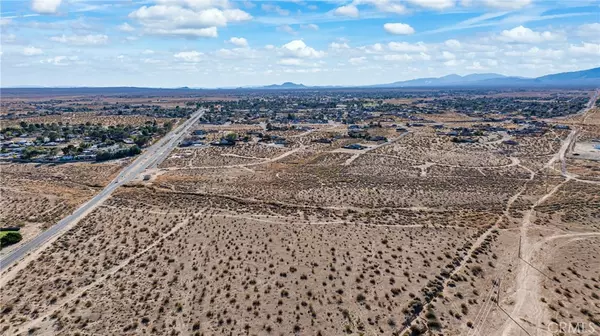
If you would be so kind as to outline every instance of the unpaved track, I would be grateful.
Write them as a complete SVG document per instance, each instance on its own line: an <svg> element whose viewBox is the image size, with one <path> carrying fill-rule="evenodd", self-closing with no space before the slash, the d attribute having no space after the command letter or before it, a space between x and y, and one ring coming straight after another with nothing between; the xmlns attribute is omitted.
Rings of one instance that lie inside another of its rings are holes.
<svg viewBox="0 0 600 336"><path fill-rule="evenodd" d="M540 299L540 288L541 284L539 271L528 265L538 260L540 247L550 240L568 237L592 237L600 234L595 232L551 236L540 242L531 243L528 235L531 224L535 216L535 208L542 204L564 185L575 178L566 171L566 155L576 141L579 129L573 129L563 142L559 150L542 169L551 168L557 160L561 162L561 173L566 179L537 200L524 215L521 224L521 262L518 267L514 292L510 296L515 300L512 309L507 313L532 335L550 335L541 324L546 318L546 308ZM518 336L523 330L508 318L502 327L500 335L505 336ZM598 97L598 92L596 92L583 112L584 116L588 113Z"/></svg>
<svg viewBox="0 0 600 336"><path fill-rule="evenodd" d="M543 304L540 300L539 291L539 273L525 262L521 262L517 271L516 282L516 286L513 296L515 302L512 308L508 313L514 320L525 319L535 326L540 326L544 318L544 309ZM524 215L521 224L521 258L531 264L537 251L529 241L528 233L535 214L535 208L544 202L549 198L562 186L569 181L569 178L556 186L546 194L539 198ZM502 333L503 336L516 335L522 330L510 320L505 323Z"/></svg>
<svg viewBox="0 0 600 336"><path fill-rule="evenodd" d="M119 264L106 271L97 279L88 285L80 288L60 300L50 309L35 319L28 322L18 327L22 331L26 331L39 325L42 321L46 319L59 309L60 309L66 304L81 296L83 293L105 281L109 276L113 275L133 261L158 245L167 238L175 233L183 227L188 224L190 219L188 218L178 224L169 231L161 236L143 250L124 260ZM199 212L194 215L195 217L201 213Z"/></svg>

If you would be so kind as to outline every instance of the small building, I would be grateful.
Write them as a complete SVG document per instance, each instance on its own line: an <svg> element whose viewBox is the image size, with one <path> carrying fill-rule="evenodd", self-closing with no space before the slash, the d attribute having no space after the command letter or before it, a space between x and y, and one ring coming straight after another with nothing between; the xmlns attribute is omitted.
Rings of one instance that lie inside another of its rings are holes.
<svg viewBox="0 0 600 336"><path fill-rule="evenodd" d="M459 143L476 143L477 141L477 140L469 138L462 138L454 137L452 140L452 142Z"/></svg>
<svg viewBox="0 0 600 336"><path fill-rule="evenodd" d="M371 136L366 140L371 141L378 142L383 141L387 141L387 138L383 136Z"/></svg>
<svg viewBox="0 0 600 336"><path fill-rule="evenodd" d="M368 134L366 131L360 130L349 130L348 133L349 136L353 138L363 138L368 136Z"/></svg>
<svg viewBox="0 0 600 336"><path fill-rule="evenodd" d="M11 231L20 231L20 227L0 227L0 232Z"/></svg>
<svg viewBox="0 0 600 336"><path fill-rule="evenodd" d="M214 146L233 146L235 145L235 141L234 141L224 138L219 139L221 140L214 142L209 143Z"/></svg>
<svg viewBox="0 0 600 336"><path fill-rule="evenodd" d="M354 143L356 144L350 144L343 147L343 148L347 149L358 150L362 150L366 148L365 146L358 144Z"/></svg>

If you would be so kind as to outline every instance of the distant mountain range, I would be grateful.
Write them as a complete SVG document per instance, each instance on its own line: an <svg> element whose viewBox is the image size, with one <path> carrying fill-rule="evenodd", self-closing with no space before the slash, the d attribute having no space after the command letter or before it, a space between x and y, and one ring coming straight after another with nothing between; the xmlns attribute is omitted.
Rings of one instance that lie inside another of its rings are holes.
<svg viewBox="0 0 600 336"><path fill-rule="evenodd" d="M422 78L385 84L381 84L365 86L353 86L356 88L394 88L417 87L532 87L565 86L569 87L576 86L600 86L600 67L586 70L553 74L535 78L516 77L512 77L494 73L472 74L464 76L453 74L436 78ZM287 82L280 85L271 85L260 87L256 87L253 89L315 89L336 88L331 86L307 86L306 85Z"/></svg>
<svg viewBox="0 0 600 336"><path fill-rule="evenodd" d="M213 89L196 87L164 88L132 87L52 87L26 86L7 88L1 88L3 94L18 94L30 92L65 94L76 91L85 94L90 94L100 92L104 94L156 94L161 95L189 93L199 90L298 90L309 89L316 90L339 89L417 88L449 88L453 87L476 88L506 88L559 87L600 87L600 67L586 70L553 74L535 78L513 77L494 73L472 74L464 76L453 74L436 78L422 78L383 84L364 86L308 86L291 82L254 87L222 88Z"/></svg>
<svg viewBox="0 0 600 336"><path fill-rule="evenodd" d="M259 87L257 88L264 89L303 89L308 87L302 84L298 84L290 82L285 82L280 85L274 84L266 86Z"/></svg>

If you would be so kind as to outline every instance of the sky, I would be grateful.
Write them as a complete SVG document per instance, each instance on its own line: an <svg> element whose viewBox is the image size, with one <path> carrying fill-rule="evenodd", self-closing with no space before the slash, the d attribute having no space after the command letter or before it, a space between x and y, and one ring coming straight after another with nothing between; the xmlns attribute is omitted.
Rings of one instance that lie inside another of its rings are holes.
<svg viewBox="0 0 600 336"><path fill-rule="evenodd" d="M600 66L600 0L282 0L276 1L188 0L1 0L0 86L92 86L201 87L205 88L251 86L288 82L302 83L306 85L371 85L427 77L437 77L450 74L497 73L513 76L534 77L552 73L586 69Z"/></svg>

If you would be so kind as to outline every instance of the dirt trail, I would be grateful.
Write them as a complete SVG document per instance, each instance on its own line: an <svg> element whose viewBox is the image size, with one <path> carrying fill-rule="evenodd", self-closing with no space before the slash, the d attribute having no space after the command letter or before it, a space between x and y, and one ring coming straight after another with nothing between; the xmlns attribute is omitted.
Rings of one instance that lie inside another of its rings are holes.
<svg viewBox="0 0 600 336"><path fill-rule="evenodd" d="M448 284L453 276L459 272L464 268L474 251L480 247L485 240L493 231L498 229L499 225L505 216L509 216L509 212L512 205L520 196L525 191L526 185L524 185L518 192L509 198L505 207L503 214L499 216L496 222L492 225L481 235L477 239L461 260L459 264L444 281L443 284L442 297L449 297L451 293L448 293ZM411 326L412 326L419 320L424 318L422 316L427 312L427 308L431 304L427 303L423 308L420 314L415 317L410 324L405 327L399 334L403 335L409 331ZM479 321L485 321L485 318L489 312L490 308L486 305L484 305L485 309L482 309L477 315L483 314ZM486 302L491 302L490 298L493 292L493 286L486 295L488 298ZM532 180L535 176L533 173L528 181Z"/></svg>
<svg viewBox="0 0 600 336"><path fill-rule="evenodd" d="M348 166L359 157L364 154L366 154L371 151L375 150L388 145L392 144L400 139L407 134L411 133L410 132L406 132L399 136L386 142L367 148L359 151L343 163L343 166Z"/></svg>
<svg viewBox="0 0 600 336"><path fill-rule="evenodd" d="M164 240L182 228L189 223L190 219L189 217L178 224L166 233L161 236L141 251L122 261L121 263L106 271L97 279L88 285L80 288L60 300L47 311L36 318L18 327L19 330L23 332L36 327L50 316L56 311L61 308L66 304L76 299L88 290L100 284L133 261L158 245ZM195 213L194 217L200 214L202 212Z"/></svg>
<svg viewBox="0 0 600 336"><path fill-rule="evenodd" d="M242 164L227 165L219 166L192 166L169 168L165 168L166 171L184 170L197 169L209 169L232 168L244 168L275 162L280 160L299 151L304 149L304 146L299 147L286 152L278 156L271 158L256 158L262 161ZM227 156L234 156L233 154Z"/></svg>
<svg viewBox="0 0 600 336"><path fill-rule="evenodd" d="M520 230L521 244L521 257L525 262L521 262L517 271L515 292L510 296L516 300L511 311L507 313L514 319L525 319L534 326L539 326L544 319L545 315L543 304L540 300L539 291L540 281L538 271L532 268L529 264L535 259L537 250L534 245L530 244L528 235L529 229L535 216L535 208L547 200L566 183L571 179L567 179L556 186L551 190L536 201L528 210L523 217ZM515 335L522 330L510 320L506 322L502 332L503 336Z"/></svg>
<svg viewBox="0 0 600 336"><path fill-rule="evenodd" d="M566 171L566 154L574 146L579 130L574 128L563 142L559 150L541 169L552 168L555 162L561 162L561 173L566 179L537 200L528 210L523 217L520 230L521 242L521 256L522 261L518 267L514 292L509 296L515 300L513 307L508 313L513 319L528 322L522 326L528 329L535 328L531 331L535 334L544 329L539 327L546 318L546 308L540 300L540 273L529 265L537 259L540 247L551 239L556 239L570 235L557 235L536 243L530 242L529 229L535 217L535 208L542 204L561 188L565 184L572 180L578 180ZM501 336L519 335L521 328L508 318L501 330ZM597 233L581 233L575 235L586 236L600 235ZM588 108L584 113L590 112ZM596 100L596 94L592 100Z"/></svg>

